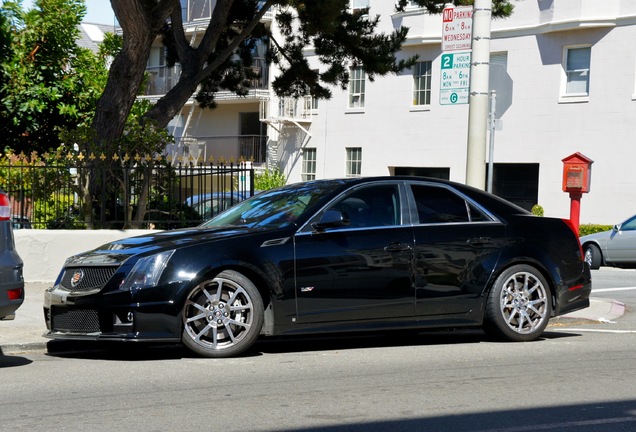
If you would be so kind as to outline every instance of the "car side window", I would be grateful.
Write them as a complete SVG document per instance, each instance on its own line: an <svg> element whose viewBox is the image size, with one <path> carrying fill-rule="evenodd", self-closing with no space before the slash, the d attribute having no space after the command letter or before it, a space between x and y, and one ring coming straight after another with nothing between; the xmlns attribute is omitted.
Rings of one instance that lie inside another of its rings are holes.
<svg viewBox="0 0 636 432"><path fill-rule="evenodd" d="M348 227L353 228L400 225L401 221L399 210L399 193L396 185L383 185L379 186L365 187L356 190L344 197L334 204L330 209L342 212L345 218L349 220Z"/></svg>
<svg viewBox="0 0 636 432"><path fill-rule="evenodd" d="M447 188L423 185L410 185L412 190L419 218L419 223L442 223L459 222L480 221L491 220L484 213Z"/></svg>
<svg viewBox="0 0 636 432"><path fill-rule="evenodd" d="M631 231L636 230L636 218L632 218L621 225L620 229L624 231Z"/></svg>

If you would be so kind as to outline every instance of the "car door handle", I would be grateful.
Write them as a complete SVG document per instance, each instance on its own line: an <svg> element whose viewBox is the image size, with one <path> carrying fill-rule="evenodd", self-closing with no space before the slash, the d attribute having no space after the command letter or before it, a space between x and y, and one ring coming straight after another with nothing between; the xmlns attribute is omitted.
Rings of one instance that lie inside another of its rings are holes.
<svg viewBox="0 0 636 432"><path fill-rule="evenodd" d="M476 246L488 244L492 244L492 240L491 237L485 236L477 236L469 239L467 241L468 244Z"/></svg>
<svg viewBox="0 0 636 432"><path fill-rule="evenodd" d="M407 244L399 243L392 243L387 246L383 249L387 252L400 252L412 250L412 249L411 245Z"/></svg>

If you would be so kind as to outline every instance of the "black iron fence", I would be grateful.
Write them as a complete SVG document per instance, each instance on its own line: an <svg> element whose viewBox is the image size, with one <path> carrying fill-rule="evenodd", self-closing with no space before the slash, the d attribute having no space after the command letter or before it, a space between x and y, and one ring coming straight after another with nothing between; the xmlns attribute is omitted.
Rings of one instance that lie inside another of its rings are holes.
<svg viewBox="0 0 636 432"><path fill-rule="evenodd" d="M118 157L69 155L63 157L43 158L0 154L0 187L8 193L12 201L14 228L56 229L116 229L145 228L169 229L197 225L206 219L254 194L254 170L250 162L221 164L201 163L197 161L135 155Z"/></svg>

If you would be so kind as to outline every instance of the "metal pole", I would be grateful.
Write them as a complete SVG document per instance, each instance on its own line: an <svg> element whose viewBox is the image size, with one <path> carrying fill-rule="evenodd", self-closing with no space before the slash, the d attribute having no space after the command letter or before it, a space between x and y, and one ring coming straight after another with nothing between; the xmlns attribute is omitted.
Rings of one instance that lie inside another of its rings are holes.
<svg viewBox="0 0 636 432"><path fill-rule="evenodd" d="M491 93L489 124L490 128L489 144L488 163L487 191L492 194L493 188L493 179L494 171L493 173L494 157L494 142L495 132L496 98L496 92L494 89Z"/></svg>
<svg viewBox="0 0 636 432"><path fill-rule="evenodd" d="M469 111L467 149L466 176L466 184L476 187L483 190L485 185L486 157L486 144L489 90L490 35L491 15L491 0L474 0L472 55L470 77Z"/></svg>

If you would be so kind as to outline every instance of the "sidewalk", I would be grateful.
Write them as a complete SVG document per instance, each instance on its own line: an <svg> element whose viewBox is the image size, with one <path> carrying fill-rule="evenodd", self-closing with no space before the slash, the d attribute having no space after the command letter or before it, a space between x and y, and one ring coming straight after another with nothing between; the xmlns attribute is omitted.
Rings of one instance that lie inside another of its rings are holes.
<svg viewBox="0 0 636 432"><path fill-rule="evenodd" d="M35 350L44 350L49 339L42 337L46 330L43 313L43 303L44 291L53 284L45 283L27 283L25 287L25 300L22 306L17 310L15 319L11 321L0 321L0 355ZM624 304L611 299L607 299L592 297L590 301L590 307L552 320L551 322L566 322L570 320L587 320L595 322L610 322L622 316L625 310Z"/></svg>

